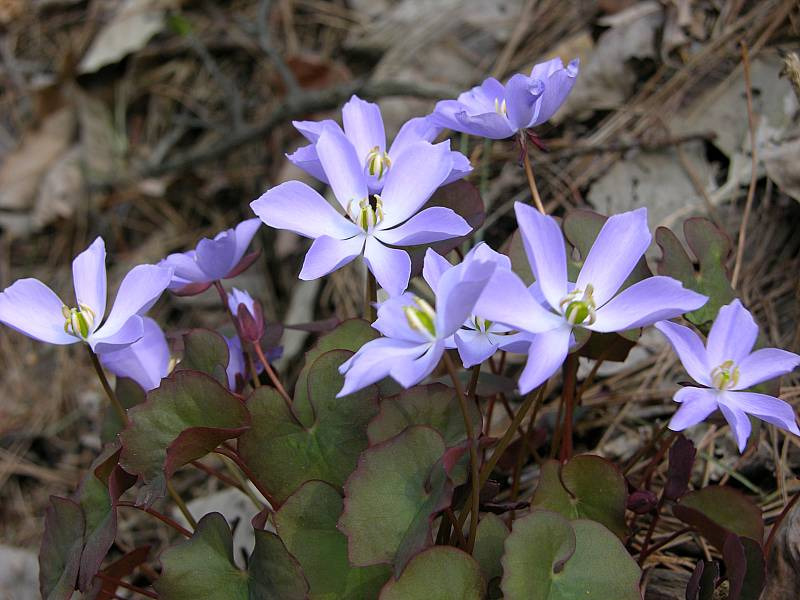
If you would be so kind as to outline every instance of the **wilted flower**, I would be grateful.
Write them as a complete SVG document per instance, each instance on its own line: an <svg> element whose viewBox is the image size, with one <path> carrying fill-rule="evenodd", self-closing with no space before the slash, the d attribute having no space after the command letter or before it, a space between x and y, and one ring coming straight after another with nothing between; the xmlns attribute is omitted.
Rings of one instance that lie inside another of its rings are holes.
<svg viewBox="0 0 800 600"><path fill-rule="evenodd" d="M524 352L530 339L523 339L510 328L499 323L490 321L476 314L471 314L463 324L448 341L448 348L457 348L465 369L481 363L501 349L516 352ZM449 270L455 268L449 261L430 249L426 254L424 262L423 277L432 289L436 289L441 276ZM473 260L490 261L496 264L495 272L502 269L511 270L511 263L508 257L495 251L484 243L480 243L467 253L463 262ZM493 285L491 278L487 285Z"/></svg>
<svg viewBox="0 0 800 600"><path fill-rule="evenodd" d="M168 375L170 370L170 353L165 335L157 323L149 317L143 317L144 327L142 337L131 345L121 349L105 353L100 356L100 360L103 366L118 377L126 377L132 379L146 391L158 388L162 379Z"/></svg>
<svg viewBox="0 0 800 600"><path fill-rule="evenodd" d="M519 131L534 127L550 119L567 97L573 86L578 73L579 59L572 60L565 68L559 57L533 66L530 76L515 73L504 86L495 78L487 78L481 85L459 95L457 100L445 100L438 102L431 116L433 123L452 130L493 139L509 138Z"/></svg>
<svg viewBox="0 0 800 600"><path fill-rule="evenodd" d="M527 364L519 379L520 393L526 393L546 381L562 364L573 342L572 329L579 327L598 332L617 332L641 327L697 309L707 301L707 297L684 288L680 282L669 277L655 276L640 281L619 292L620 288L650 244L651 236L647 226L646 209L642 208L610 217L603 226L585 260L575 283L568 282L565 246L560 227L553 218L540 214L534 207L517 202L515 206L517 219L527 257L537 284L529 290L512 271L498 270L477 305L475 310L486 318L505 324L520 331L533 334Z"/></svg>
<svg viewBox="0 0 800 600"><path fill-rule="evenodd" d="M311 143L286 156L291 162L322 182L329 183L329 179L317 153L316 143L325 127L336 127L351 144L359 161L371 192L380 192L386 180L386 175L400 155L418 142L433 142L442 129L433 124L429 117L419 117L410 120L403 125L388 150L384 125L379 105L367 102L354 95L342 108L343 131L335 121L293 121L294 126ZM451 170L441 185L460 179L471 171L469 160L459 152L451 151Z"/></svg>
<svg viewBox="0 0 800 600"><path fill-rule="evenodd" d="M403 250L389 246L408 246L429 243L467 234L471 229L464 219L449 208L433 207L417 212L447 177L453 167L448 144L432 145L426 142L416 142L398 157L389 171L381 195L370 194L367 178L354 148L338 127L325 126L316 143L317 153L335 196L347 218L341 215L318 193L304 183L292 181L276 186L251 203L251 207L264 223L275 228L289 230L314 240L307 254L299 277L305 280L316 279L341 267L363 253L367 265L379 284L392 296L402 293L408 285L411 268L410 256Z"/></svg>
<svg viewBox="0 0 800 600"><path fill-rule="evenodd" d="M672 399L682 404L669 423L670 430L679 431L697 424L718 408L735 434L740 452L744 450L751 431L751 425L748 414L800 436L793 408L786 402L765 394L743 391L756 385L790 372L800 364L800 356L782 349L768 348L751 351L758 336L758 326L750 314L737 299L720 309L704 345L702 339L690 328L667 321L658 322L655 327L666 336L690 377L703 387L687 386L678 391Z"/></svg>
<svg viewBox="0 0 800 600"><path fill-rule="evenodd" d="M98 354L122 348L140 339L144 331L142 315L153 305L167 287L172 276L172 269L154 265L140 265L133 268L125 277L120 285L115 301L105 321L107 294L106 255L104 241L98 237L88 248L73 260L72 266L76 305L70 308L48 287L37 279L30 278L18 280L0 294L0 322L32 338L45 342L62 345L85 341Z"/></svg>
<svg viewBox="0 0 800 600"><path fill-rule="evenodd" d="M218 234L214 239L204 238L197 244L196 249L181 253L173 253L158 264L173 268L174 274L168 289L181 295L190 295L205 291L215 281L234 277L244 271L258 257L257 253L244 255L261 222L254 218L243 221L233 229L226 230Z"/></svg>
<svg viewBox="0 0 800 600"><path fill-rule="evenodd" d="M345 375L345 383L337 397L345 396L389 376L407 388L420 382L433 371L444 353L448 340L472 313L475 304L496 266L495 262L472 259L451 268L441 275L434 289L436 300L436 308L410 292L386 301L378 308L378 318L372 325L385 336L369 342L339 368L340 372Z"/></svg>

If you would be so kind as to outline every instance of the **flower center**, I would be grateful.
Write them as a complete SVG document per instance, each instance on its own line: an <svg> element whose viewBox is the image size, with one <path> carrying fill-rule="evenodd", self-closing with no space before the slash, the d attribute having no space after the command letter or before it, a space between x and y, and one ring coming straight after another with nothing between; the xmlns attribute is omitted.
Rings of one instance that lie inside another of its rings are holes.
<svg viewBox="0 0 800 600"><path fill-rule="evenodd" d="M507 113L507 104L506 99L501 100L498 98L494 98L494 104L495 112L506 117Z"/></svg>
<svg viewBox="0 0 800 600"><path fill-rule="evenodd" d="M567 321L572 325L581 324L585 323L589 325L593 324L596 319L596 305L593 296L593 285L587 284L584 290L576 289L569 293L560 301L559 305Z"/></svg>
<svg viewBox="0 0 800 600"><path fill-rule="evenodd" d="M488 332L492 324L492 321L482 318L478 316L473 316L473 323L477 331L484 333Z"/></svg>
<svg viewBox="0 0 800 600"><path fill-rule="evenodd" d="M711 375L712 383L714 387L720 390L727 390L737 385L739 380L740 374L739 369L732 360L727 360L712 370Z"/></svg>
<svg viewBox="0 0 800 600"><path fill-rule="evenodd" d="M74 336L85 340L92 331L96 316L93 310L84 304L79 304L79 308L70 308L65 305L62 306L62 313L65 319L64 331Z"/></svg>
<svg viewBox="0 0 800 600"><path fill-rule="evenodd" d="M379 195L373 194L359 201L351 200L348 206L347 212L353 222L367 232L371 231L372 228L383 220L384 214L382 207L382 201Z"/></svg>
<svg viewBox="0 0 800 600"><path fill-rule="evenodd" d="M387 152L381 151L379 147L376 146L369 151L366 159L368 172L372 176L376 176L380 179L391 166L391 160Z"/></svg>
<svg viewBox="0 0 800 600"><path fill-rule="evenodd" d="M406 306L402 308L411 329L424 334L434 340L436 335L435 326L435 311L431 305L423 299L414 297L414 302L417 306Z"/></svg>

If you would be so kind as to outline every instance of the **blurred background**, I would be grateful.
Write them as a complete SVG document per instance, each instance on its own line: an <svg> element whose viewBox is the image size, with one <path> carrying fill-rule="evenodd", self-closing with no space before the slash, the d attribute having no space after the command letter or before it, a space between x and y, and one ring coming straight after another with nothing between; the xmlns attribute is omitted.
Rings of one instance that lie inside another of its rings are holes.
<svg viewBox="0 0 800 600"><path fill-rule="evenodd" d="M284 159L302 142L290 120L340 118L339 107L353 93L380 102L390 137L407 118L427 114L439 98L453 97L489 75L502 79L554 56L581 59L580 75L569 100L550 123L536 130L548 151L534 150L533 160L541 195L553 215L577 206L608 214L647 205L652 226L669 225L680 235L685 217L707 215L735 240L752 172L752 152L742 64L742 43L749 49L755 134L756 186L739 294L758 318L769 344L799 352L800 168L800 61L790 55L799 48L800 12L796 0L270 0L0 0L0 290L21 277L34 276L71 298L71 259L99 234L107 240L111 293L131 265L155 261L252 216L247 205L268 187L292 178L319 185ZM35 555L48 496L70 494L100 447L99 428L104 399L81 347L48 347L0 327L0 598L37 598ZM264 251L256 266L234 283L261 299L269 319L288 324L354 316L360 312L362 276L356 264L314 283L296 280L308 241L263 227L254 243ZM608 407L598 450L613 458L634 447L646 423L669 415L676 360L656 336L649 336L625 364L612 366L585 396L589 405ZM480 236L500 248L513 230L513 202L529 197L516 144L468 139L461 142L476 167L469 180L480 188L488 211ZM706 452L757 481L766 471L781 499L798 487L789 474L798 449L766 444L739 460L731 442L712 428L702 432ZM215 327L226 321L214 292L192 298L165 297L151 314L166 328ZM297 331L287 332L279 368L290 375L310 339ZM151 524L127 515L120 536L158 535ZM783 398L796 403L800 390L797 377L784 379ZM663 574L647 598L669 598L670 577ZM215 483L185 482L192 496L211 495ZM709 462L712 478L724 475Z"/></svg>

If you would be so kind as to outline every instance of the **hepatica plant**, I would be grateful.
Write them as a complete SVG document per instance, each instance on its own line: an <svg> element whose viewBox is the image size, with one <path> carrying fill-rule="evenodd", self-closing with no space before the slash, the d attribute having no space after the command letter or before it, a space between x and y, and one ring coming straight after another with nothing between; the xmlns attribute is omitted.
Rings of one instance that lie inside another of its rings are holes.
<svg viewBox="0 0 800 600"><path fill-rule="evenodd" d="M108 312L105 244L100 237L73 260L74 300L58 294L36 279L20 279L0 293L0 323L48 345L84 344L110 404L101 435L105 445L71 497L52 497L40 553L40 592L47 599L138 597L173 599L521 599L642 599L643 574L678 536L702 558L688 578L686 598L707 600L724 584L731 598L756 599L763 585L767 550L761 511L750 495L695 472L696 440L718 427L717 441L745 455L784 436L800 436L793 407L780 397L780 377L799 366L797 354L767 346L764 332L727 281L725 235L703 218L686 221L686 237L701 267L698 273L675 236L663 228L655 235L663 253L654 276L646 258L652 239L645 208L609 216L578 210L548 216L535 185L531 155L542 143L532 129L556 113L578 77L578 63L553 59L501 83L493 78L405 124L390 141L377 105L354 96L342 107L342 124L333 119L293 123L307 142L287 157L319 181L317 188L294 180L270 187L250 205L256 216L150 265L134 266L123 278ZM277 368L283 325L249 292L228 282L252 266L260 254L250 248L261 224L311 239L298 278L321 279L340 269L364 281L363 312L303 325L313 336L303 359L292 354ZM623 361L649 326L675 355L669 393L653 402L670 402L671 415L642 425L640 443L624 460L603 458L596 423L621 419L625 401L609 378L597 397L591 389L602 362ZM515 204L513 227L475 235L486 214L465 153L478 137L521 157L531 196ZM182 296L217 293L219 309L216 328L174 331L146 314L164 293ZM201 479L213 478L253 504L252 520L230 520L189 501L209 488ZM165 531L137 548L117 537L118 514L135 510ZM234 532L252 540L245 557L233 549ZM508 239L493 248L479 239Z"/></svg>

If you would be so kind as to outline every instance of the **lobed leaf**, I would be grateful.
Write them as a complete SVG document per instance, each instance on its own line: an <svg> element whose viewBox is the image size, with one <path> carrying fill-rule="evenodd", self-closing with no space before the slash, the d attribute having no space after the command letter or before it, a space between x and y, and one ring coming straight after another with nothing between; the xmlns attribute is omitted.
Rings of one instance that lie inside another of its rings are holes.
<svg viewBox="0 0 800 600"><path fill-rule="evenodd" d="M141 476L147 485L141 491L139 501L149 505L164 494L167 479L180 467L207 454L225 440L237 437L250 428L250 416L244 404L208 375L194 371L179 371L164 379L160 387L149 394L147 402L132 409L129 414L131 421L120 437L123 448L119 462L126 471Z"/></svg>
<svg viewBox="0 0 800 600"><path fill-rule="evenodd" d="M271 532L267 531L255 530L255 547L249 563L250 577L249 600L279 599L284 600L304 600L308 599L309 585L297 560L288 551L279 537Z"/></svg>
<svg viewBox="0 0 800 600"><path fill-rule="evenodd" d="M393 578L385 585L380 594L379 600L479 600L484 597L485 584L477 562L465 552L450 546L435 546L416 555L398 578Z"/></svg>
<svg viewBox="0 0 800 600"><path fill-rule="evenodd" d="M577 598L604 600L641 600L639 589L640 569L617 537L602 525L596 522L582 519L570 522L558 513L544 510L536 510L516 521L505 543L505 553L502 561L503 569L502 589L506 600L573 600Z"/></svg>
<svg viewBox="0 0 800 600"><path fill-rule="evenodd" d="M591 455L578 455L562 466L558 461L552 460L545 461L542 465L540 479L531 501L532 507L556 512L570 520L583 519L591 519L604 525L622 539L626 534L625 511L627 499L627 488L624 479L617 468L610 462L600 457Z"/></svg>
<svg viewBox="0 0 800 600"><path fill-rule="evenodd" d="M357 467L345 484L344 512L337 525L347 538L350 563L358 567L391 562L396 576L414 555L431 545L431 526L436 514L449 505L453 487L443 460L446 448L441 434L428 426L412 426L387 441L367 449L360 455Z"/></svg>
<svg viewBox="0 0 800 600"><path fill-rule="evenodd" d="M344 381L337 368L353 353L343 350L334 350L322 354L309 368L304 382L306 387L304 418L299 420L274 389L264 386L256 390L246 402L252 417L253 427L238 439L239 453L258 479L273 496L279 505L304 483L311 480L320 480L340 488L355 467L359 455L368 445L366 429L369 422L378 412L377 388L372 386L341 399L335 397ZM300 403L296 400L292 406L295 410Z"/></svg>
<svg viewBox="0 0 800 600"><path fill-rule="evenodd" d="M185 370L198 371L211 376L226 387L228 383L226 371L230 358L227 343L221 335L213 331L204 329L193 329L183 336L184 348L183 357L176 367L176 371Z"/></svg>
<svg viewBox="0 0 800 600"><path fill-rule="evenodd" d="M71 598L77 582L85 524L83 512L79 504L66 498L52 496L45 515L44 532L39 554L39 577L41 597L46 600L67 600Z"/></svg>
<svg viewBox="0 0 800 600"><path fill-rule="evenodd" d="M374 598L391 574L388 566L354 567L349 564L347 554L347 538L335 527L343 509L342 498L335 488L321 481L308 481L292 494L275 514L275 526L278 534L285 544L287 549L298 561L308 580L311 600L346 600L352 598Z"/></svg>
<svg viewBox="0 0 800 600"><path fill-rule="evenodd" d="M509 534L509 530L502 519L496 515L490 513L481 517L477 530L473 555L480 567L484 579L487 583L490 598L499 598L499 585L503 571L501 562L504 551L504 543Z"/></svg>

